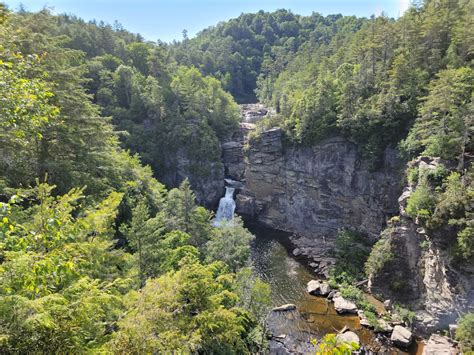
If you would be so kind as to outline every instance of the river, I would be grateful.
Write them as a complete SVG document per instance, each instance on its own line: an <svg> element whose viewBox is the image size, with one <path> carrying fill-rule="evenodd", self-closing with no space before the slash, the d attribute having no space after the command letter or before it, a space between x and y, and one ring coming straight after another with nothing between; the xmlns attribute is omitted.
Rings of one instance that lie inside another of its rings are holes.
<svg viewBox="0 0 474 355"><path fill-rule="evenodd" d="M328 333L334 333L346 327L358 334L363 348L369 353L416 354L421 354L422 350L421 342L414 342L411 348L406 352L388 346L382 336L365 327L361 326L358 317L354 315L339 315L335 310L332 303L324 298L309 295L306 291L306 285L309 280L318 278L306 264L304 259L298 258L291 255L292 246L287 233L264 228L253 225L248 225L249 230L257 237L252 244L252 258L255 271L258 276L270 285L272 294L272 306L278 306L289 303L295 304L298 310L290 312L270 312L267 321L267 325L274 337L270 342L270 349L271 353L285 354L285 350L290 349L298 353L315 352L310 344L311 339L319 339Z"/></svg>

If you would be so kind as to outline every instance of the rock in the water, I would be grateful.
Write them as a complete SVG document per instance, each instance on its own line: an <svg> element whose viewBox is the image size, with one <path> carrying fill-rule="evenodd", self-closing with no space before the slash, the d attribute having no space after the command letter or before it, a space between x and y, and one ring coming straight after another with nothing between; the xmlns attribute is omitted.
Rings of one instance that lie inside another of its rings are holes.
<svg viewBox="0 0 474 355"><path fill-rule="evenodd" d="M321 282L319 290L320 290L320 294L323 296L327 296L331 291L331 288L327 282Z"/></svg>
<svg viewBox="0 0 474 355"><path fill-rule="evenodd" d="M360 340L357 334L351 331L347 331L345 332L337 335L336 338L337 343L355 343L358 345L360 345Z"/></svg>
<svg viewBox="0 0 474 355"><path fill-rule="evenodd" d="M385 309L388 310L392 310L392 303L390 299L388 299L384 301L383 304Z"/></svg>
<svg viewBox="0 0 474 355"><path fill-rule="evenodd" d="M324 281L320 280L312 280L308 282L307 287L307 291L312 295L316 295L327 296L331 291L331 289L328 283Z"/></svg>
<svg viewBox="0 0 474 355"><path fill-rule="evenodd" d="M367 318L362 310L358 310L357 313L359 317L360 321L360 324L363 326L369 327L371 326Z"/></svg>
<svg viewBox="0 0 474 355"><path fill-rule="evenodd" d="M440 335L436 334L432 334L429 339L423 350L423 355L453 355L459 353L456 348L451 339L447 337Z"/></svg>
<svg viewBox="0 0 474 355"><path fill-rule="evenodd" d="M312 295L316 295L319 294L320 284L319 280L312 280L307 283L307 292Z"/></svg>
<svg viewBox="0 0 474 355"><path fill-rule="evenodd" d="M273 311L276 312L287 311L291 311L296 310L296 305L292 304L286 304L281 306L273 308Z"/></svg>
<svg viewBox="0 0 474 355"><path fill-rule="evenodd" d="M338 294L333 298L335 310L339 313L357 313L357 307L354 302L351 301L343 298L343 297Z"/></svg>
<svg viewBox="0 0 474 355"><path fill-rule="evenodd" d="M394 327L391 337L391 340L395 345L407 348L411 343L413 339L413 334L409 330L404 327L398 325Z"/></svg>

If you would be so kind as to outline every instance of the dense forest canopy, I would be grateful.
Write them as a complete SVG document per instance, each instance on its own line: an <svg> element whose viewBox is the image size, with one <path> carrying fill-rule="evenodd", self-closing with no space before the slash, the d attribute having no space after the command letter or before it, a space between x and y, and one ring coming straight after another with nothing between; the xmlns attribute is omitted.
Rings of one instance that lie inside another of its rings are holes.
<svg viewBox="0 0 474 355"><path fill-rule="evenodd" d="M173 350L185 353L255 353L265 348L264 320L269 300L269 287L251 273L250 242L253 237L238 220L221 228L211 227L212 212L197 204L193 186L183 175L169 181L169 175L178 175L178 157L188 163L185 176L205 179L221 164L221 145L238 127L240 114L236 102L260 101L276 108L277 114L260 125L281 127L289 145L313 145L332 135L341 135L358 144L361 152L375 170L387 147L397 147L406 161L421 154L441 157L447 166L436 173L408 169L407 177L416 188L407 206L407 213L429 229L456 228L457 240L453 252L459 263L470 264L474 255L473 224L473 129L474 49L473 0L428 0L414 5L398 20L382 16L367 18L337 15L300 16L285 10L247 14L204 30L195 37L171 44L149 42L117 25L85 21L70 15L54 15L46 9L36 13L24 11L12 12L0 3L0 353L22 353L33 349L41 353L98 351L122 353L158 353Z"/></svg>

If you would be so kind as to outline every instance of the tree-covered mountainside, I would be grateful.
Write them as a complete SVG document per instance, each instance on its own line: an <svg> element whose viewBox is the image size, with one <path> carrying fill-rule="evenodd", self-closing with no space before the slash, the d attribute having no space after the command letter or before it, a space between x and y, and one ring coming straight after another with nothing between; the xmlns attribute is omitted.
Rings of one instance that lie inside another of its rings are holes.
<svg viewBox="0 0 474 355"><path fill-rule="evenodd" d="M442 243L455 267L471 268L474 254L473 198L474 68L473 0L427 0L415 3L401 18L322 15L299 16L286 10L245 14L202 31L195 37L170 44L149 42L117 25L84 21L71 15L55 15L46 9L33 14L23 10L12 12L0 3L0 353L87 353L257 353L266 351L265 319L269 302L269 287L253 275L249 256L252 236L238 219L217 229L211 225L212 212L196 203L207 201L200 196L211 189L220 197L224 174L221 145L239 129L240 112L236 102L260 101L276 109L276 114L258 123L252 140L265 128L280 126L286 146L309 147L333 136L341 136L353 144L375 172L388 147L396 149L405 163L422 155L429 164L410 163L405 175L410 193L402 213L427 235L445 238ZM397 215L372 249L365 244L361 259L337 265L330 278L348 285L377 272L393 259L391 234L401 223ZM467 350L472 346L472 312L460 321L459 338ZM355 252L350 233L342 232L344 248L335 256L343 260ZM218 178L220 190L206 183ZM360 268L352 277L348 269Z"/></svg>
<svg viewBox="0 0 474 355"><path fill-rule="evenodd" d="M357 31L366 20L354 17L344 17L340 15L332 15L325 17L317 13L307 16L296 15L286 10L279 10L271 13L260 11L255 14L243 14L237 18L219 24L202 31L193 39L185 38L182 42L171 46L171 52L178 63L197 67L202 73L207 75L211 74L220 80L224 88L230 92L238 102L254 101L256 97L255 89L261 96L270 95L271 87L263 84L269 76L276 76L285 69L288 63L292 61L301 47L308 42L317 45L325 44L329 45L333 39ZM257 87L257 79L261 82Z"/></svg>
<svg viewBox="0 0 474 355"><path fill-rule="evenodd" d="M53 16L47 9L37 13L22 12L11 15L12 19L7 25L9 30L2 35L25 57L34 56L39 58L25 58L30 62L36 59L38 67L48 75L43 79L54 87L53 101L62 108L62 115L71 117L66 125L58 126L59 132L54 133L56 120L49 122L48 135L64 134L64 140L45 137L49 144L50 155L61 164L69 164L78 171L77 176L71 177L62 176L52 181L60 187L62 181L77 178L83 172L105 167L110 161L103 150L114 140L120 140L132 154L139 153L144 164L150 165L155 177L175 186L185 178L168 179L164 176L176 174L176 155L182 155L196 163L188 169L193 175L205 177L210 175L215 164L220 164L220 140L237 126L239 112L233 98L221 88L220 82L211 77L204 77L195 68L178 66L165 46L146 42L138 36L125 31L118 25L114 28L104 24L86 23L79 19L67 15ZM96 154L85 161L73 160L81 154L77 150L84 150L82 145L88 145ZM57 164L54 174L49 170L53 180L61 169ZM67 135L64 129L75 130L76 134ZM40 170L29 176L44 176ZM110 122L114 125L116 132L112 134Z"/></svg>
<svg viewBox="0 0 474 355"><path fill-rule="evenodd" d="M237 221L219 231L211 226L211 212L198 205L187 179L178 188L168 191L153 176L151 168L143 166L139 159L120 147L119 138L126 133L116 129L130 129L128 136L138 140L136 131L146 120L168 142L159 142L168 149L184 141L197 157L236 123L236 105L215 79L203 77L197 70L155 62L156 76L142 74L129 56L135 53L138 58L143 48L159 52L159 47L140 45L140 39L125 32L52 15L45 11L34 14L9 12L1 5L0 10L0 348L0 353L151 353L177 351L184 353L201 352L258 352L266 346L262 320L270 297L268 286L253 276L250 270L250 240L254 237ZM121 49L123 58L113 56ZM127 42L137 49L126 49ZM101 101L104 94L112 101ZM104 112L114 114L112 120ZM124 139L124 146L133 145Z"/></svg>
<svg viewBox="0 0 474 355"><path fill-rule="evenodd" d="M426 1L418 7L412 6L398 21L382 16L372 18L364 23L358 32L342 31L328 43L306 43L282 73L264 75L259 81L259 99L275 106L281 113L281 122L292 141L305 144L312 144L331 134L343 134L359 143L367 157L376 161L388 144L394 146L404 139L416 120L416 124L402 148L411 158L422 151L426 140L456 140L454 149L451 153L427 150L429 154L459 157L468 141L460 136L468 136L467 130L472 126L472 116L468 113L472 91L472 67L474 43L472 29L473 2L468 1ZM436 126L444 114L452 117L451 106L457 106L456 118L445 120L445 132L441 132ZM426 137L418 140L419 133ZM442 103L441 98L451 101Z"/></svg>

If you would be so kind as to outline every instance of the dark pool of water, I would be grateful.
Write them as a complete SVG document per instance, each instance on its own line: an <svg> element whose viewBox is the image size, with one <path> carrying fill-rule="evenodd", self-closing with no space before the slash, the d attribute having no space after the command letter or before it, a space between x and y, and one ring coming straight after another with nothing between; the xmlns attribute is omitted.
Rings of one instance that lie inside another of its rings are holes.
<svg viewBox="0 0 474 355"><path fill-rule="evenodd" d="M287 233L279 231L268 229L253 225L246 225L256 237L252 244L252 258L256 274L270 285L272 294L272 306L278 306L289 303L296 304L298 312L270 312L267 323L274 335L290 335L298 345L302 352L308 351L311 339L319 339L328 333L334 333L346 327L358 334L362 345L376 352L383 349L383 344L374 332L367 328L360 325L359 318L354 315L339 315L335 310L332 303L323 298L309 295L306 291L306 285L309 280L318 278L307 265L305 260L301 258L296 258L291 254L292 246ZM421 353L421 348L416 344L407 352L403 352L395 348L385 349L394 354L416 354Z"/></svg>

